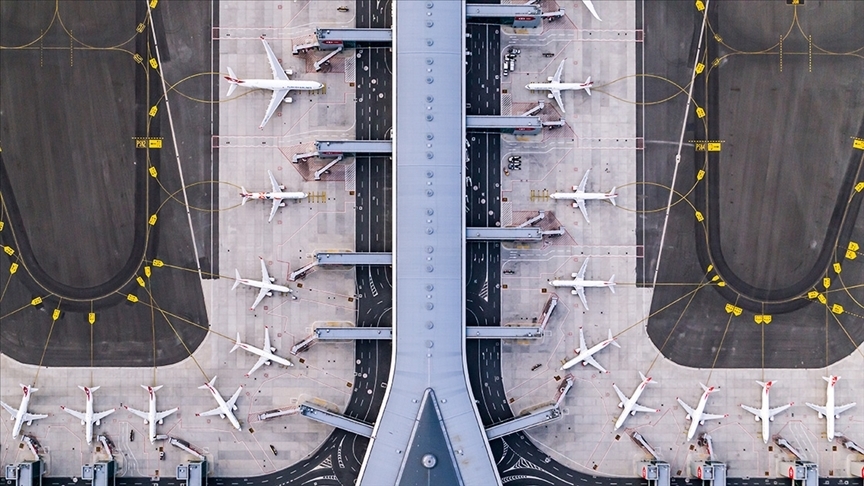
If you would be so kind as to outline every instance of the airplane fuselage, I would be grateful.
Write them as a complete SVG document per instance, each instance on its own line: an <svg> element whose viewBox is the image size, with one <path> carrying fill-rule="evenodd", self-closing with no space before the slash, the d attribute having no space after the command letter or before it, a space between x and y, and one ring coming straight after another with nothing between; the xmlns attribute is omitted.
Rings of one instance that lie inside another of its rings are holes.
<svg viewBox="0 0 864 486"><path fill-rule="evenodd" d="M292 293L293 291L289 287L271 283L267 283L260 281L245 279L240 279L240 283L252 287L257 288L261 288L273 291L284 293Z"/></svg>
<svg viewBox="0 0 864 486"><path fill-rule="evenodd" d="M835 434L835 396L833 383L829 383L827 390L827 398L825 408L827 412L825 418L826 418L827 438L829 441L833 441Z"/></svg>
<svg viewBox="0 0 864 486"><path fill-rule="evenodd" d="M298 199L305 199L309 195L304 192L258 192L256 193L242 193L241 196L251 199L268 200Z"/></svg>
<svg viewBox="0 0 864 486"><path fill-rule="evenodd" d="M605 281L595 280L586 280L576 279L574 280L555 280L551 281L551 285L555 287L571 287L594 288L604 288L610 286L609 282Z"/></svg>
<svg viewBox="0 0 864 486"><path fill-rule="evenodd" d="M313 81L295 80L256 79L244 79L237 81L238 86L253 89L264 89L276 91L281 90L304 91L312 91L324 88L322 83Z"/></svg>
<svg viewBox="0 0 864 486"><path fill-rule="evenodd" d="M590 88L593 83L559 83L550 82L546 83L529 83L525 89L539 91L540 90L556 90L560 91L575 90Z"/></svg>
<svg viewBox="0 0 864 486"><path fill-rule="evenodd" d="M702 395L693 415L691 415L691 422L690 426L688 430L687 439L688 441L692 439L695 435L697 429L699 425L703 422L702 415L707 404L707 402L710 392L706 390Z"/></svg>
<svg viewBox="0 0 864 486"><path fill-rule="evenodd" d="M149 400L148 419L147 419L149 438L151 443L154 443L156 435L156 413L157 413L155 392L151 390L148 390L149 394Z"/></svg>
<svg viewBox="0 0 864 486"><path fill-rule="evenodd" d="M17 413L15 417L15 424L14 424L12 437L16 439L20 432L24 422L23 420L24 416L27 412L30 396L29 390L25 390ZM32 421L28 421L27 424L31 425Z"/></svg>
<svg viewBox="0 0 864 486"><path fill-rule="evenodd" d="M561 368L561 370L566 370L581 362L585 365L585 359L592 356L611 344L614 340L607 339L586 350L580 350L578 355L565 363Z"/></svg>
<svg viewBox="0 0 864 486"><path fill-rule="evenodd" d="M222 417L227 417L230 422L237 430L241 430L241 427L238 421L234 415L232 409L227 404L217 390L208 383L206 386L213 396L222 412Z"/></svg>
<svg viewBox="0 0 864 486"><path fill-rule="evenodd" d="M572 200L606 200L611 199L616 196L603 193L589 193L585 192L581 193L577 192L573 192L571 193L552 193L549 197L553 199Z"/></svg>
<svg viewBox="0 0 864 486"><path fill-rule="evenodd" d="M614 429L615 430L619 429L623 424L628 416L632 411L635 404L637 403L638 399L646 387L647 382L643 380L634 392L630 399L626 401L623 405L622 413L620 415L615 424Z"/></svg>
<svg viewBox="0 0 864 486"><path fill-rule="evenodd" d="M257 355L265 358L270 361L276 362L285 366L294 366L291 362L268 351L247 344L241 343L238 346L246 351Z"/></svg>

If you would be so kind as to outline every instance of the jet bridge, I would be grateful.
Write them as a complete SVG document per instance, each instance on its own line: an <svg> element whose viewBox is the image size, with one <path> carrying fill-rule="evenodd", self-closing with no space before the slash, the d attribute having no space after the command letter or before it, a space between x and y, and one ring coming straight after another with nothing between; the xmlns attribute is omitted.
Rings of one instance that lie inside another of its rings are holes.
<svg viewBox="0 0 864 486"><path fill-rule="evenodd" d="M502 437L559 419L562 415L558 405L547 405L529 414L486 428L486 435L490 441Z"/></svg>
<svg viewBox="0 0 864 486"><path fill-rule="evenodd" d="M296 55L311 49L326 50L335 50L341 48L374 47L379 47L392 45L392 29L386 29L367 28L349 29L322 29L316 29L315 39L309 43L295 46L292 53Z"/></svg>
<svg viewBox="0 0 864 486"><path fill-rule="evenodd" d="M340 141L334 140L320 140L315 143L318 158L337 157L340 155L353 155L357 154L368 155L388 155L392 154L392 141L388 140L344 140Z"/></svg>
<svg viewBox="0 0 864 486"><path fill-rule="evenodd" d="M470 115L466 117L466 129L489 132L513 133L519 135L535 135L540 133L543 125L541 119L536 116L508 116L486 115Z"/></svg>
<svg viewBox="0 0 864 486"><path fill-rule="evenodd" d="M373 427L372 426L354 419L338 414L308 402L304 402L300 407L300 414L313 420L368 438L372 436Z"/></svg>
<svg viewBox="0 0 864 486"><path fill-rule="evenodd" d="M466 4L466 18L470 21L481 21L507 25L511 25L515 28L534 28L540 26L543 16L543 12L538 6L525 4L521 5L517 4L472 4Z"/></svg>

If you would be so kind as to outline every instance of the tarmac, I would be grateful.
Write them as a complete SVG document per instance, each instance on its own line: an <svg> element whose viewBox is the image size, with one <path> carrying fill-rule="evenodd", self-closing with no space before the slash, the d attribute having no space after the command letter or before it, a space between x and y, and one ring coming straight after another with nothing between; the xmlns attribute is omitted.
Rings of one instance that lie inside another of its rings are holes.
<svg viewBox="0 0 864 486"><path fill-rule="evenodd" d="M709 401L707 411L731 416L699 427L713 436L717 458L729 464L731 477L781 477L788 454L762 443L759 426L738 404L759 405L758 380L776 379L771 406L794 401L796 406L777 416L771 427L820 465L821 476L848 477L853 454L824 440L825 424L803 403L825 403L825 375L840 374L836 403L858 400L859 406L840 417L837 430L862 444L861 388L864 383L864 355L854 340L828 337L837 321L856 333L855 289L842 302L851 312L839 317L814 303L803 308L820 324L813 334L797 334L797 328L754 324L753 314L726 314L721 296L711 288L695 253L693 212L684 208L671 219L658 290L647 289L656 263L659 209L669 192L652 191L642 198L640 182L670 183L670 151L685 109L682 96L656 106L664 115L647 110L642 139L637 136L637 100L658 100L659 88L641 89L636 73L640 21L635 2L596 3L604 22L593 20L578 0L556 2L568 15L531 32L501 27L501 48L521 47L516 69L501 83L501 114L521 114L541 100L547 104L540 116L549 121L563 117L568 125L532 136L501 135L500 151L502 172L509 155L522 154L523 170L501 175L501 226L517 225L545 209L544 227L562 226L567 234L536 244L502 244L500 250L501 278L500 323L530 325L552 292L561 299L543 339L527 342L503 342L500 346L501 371L490 378L502 382L513 415L552 400L566 374L558 369L578 345L579 326L591 346L612 330L622 348L607 348L595 357L610 373L579 367L570 370L576 383L563 402L563 419L523 433L549 458L586 475L633 478L647 456L625 434L636 429L656 448L676 476L691 476L690 465L707 454L684 436L688 424L675 396L694 406L701 392L698 382L722 388ZM357 169L350 157L318 182L308 176L320 161L292 164L294 154L309 152L315 139L355 138L355 53L349 49L337 56L329 73L315 73L308 58L288 54L318 26L353 27L353 13L340 13L329 3L219 2L217 41L220 72L230 65L241 77L266 77L270 73L259 38L264 34L285 68L293 68L296 78L326 83L326 92L295 95L293 104L283 104L263 130L257 130L271 93L239 89L227 100L224 81L212 88L219 95L218 138L208 139L219 155L186 180L187 185L219 178L219 187L210 193L218 210L212 222L194 220L195 241L184 225L175 225L219 266L218 277L200 281L208 331L200 346L190 348L182 361L159 367L37 367L10 359L5 340L0 361L0 396L13 407L20 399L19 381L39 386L29 411L52 415L23 428L44 444L49 476L73 476L103 453L82 443L83 427L58 407L83 408L84 397L77 385L97 385L95 410L127 405L143 410L147 398L139 384L166 385L158 394L158 409L181 407L156 430L185 439L209 458L213 476L252 477L290 467L331 443L332 428L296 415L259 422L257 415L270 409L295 407L308 399L345 411L358 383L376 382L358 374L354 343L321 343L294 357L287 351L319 325L352 325L358 321L356 299L369 290L356 287L354 269L315 269L293 287L298 300L276 294L249 312L256 291L242 287L232 292L233 268L246 278L258 277L260 255L277 283L285 284L289 273L308 264L316 250L355 250ZM164 444L167 460L158 461L158 446L145 441L146 427L139 418L119 408L95 432L109 434L122 452L117 456L124 477L174 476L174 465L191 457ZM589 202L590 225L566 202L550 200L548 194L569 189L591 168L588 190L619 189L618 206ZM255 201L239 206L239 185L253 191L268 187L267 169L289 190L310 192L311 198L284 206L268 225L269 205ZM564 81L593 79L594 93L564 92L565 115L542 93L531 93L522 86L550 75L565 58ZM617 291L587 289L590 312L566 289L553 289L546 281L572 273L590 256L587 278L617 277ZM660 382L646 391L639 403L662 411L628 418L624 430L611 431L619 412L612 382L629 395L638 383L638 370ZM226 397L243 385L237 413L244 430L236 432L225 419L194 417L216 405L205 391L194 388L217 375L216 388ZM275 364L244 377L256 358L239 350L229 354L238 331L245 342L260 347L267 325L275 348L296 365L285 369ZM30 458L11 438L11 420L0 421L0 459L5 465ZM666 67L669 79L685 87L691 62L674 53ZM172 273L196 275L188 249L180 257L162 257ZM802 173L770 190L808 191L815 176ZM178 153L185 170L204 149L197 137L182 134L199 145ZM840 288L853 287L858 281L853 262L844 262ZM670 360L676 352L700 360L697 367L685 367ZM653 37L679 49L675 28ZM723 359L729 352L748 357L746 369ZM161 308L178 315L188 310L181 302ZM195 55L175 48L173 63ZM18 290L15 307L30 300L25 291ZM758 273L768 283L781 281L779 270L771 276ZM659 20L673 17L669 9L657 8ZM78 349L98 350L109 338ZM688 188L695 179L693 162L689 163ZM784 246L784 238L771 234L772 245ZM692 296L711 295L703 303L690 303ZM732 340L726 330L748 330ZM854 105L862 94L845 90ZM849 238L863 240L857 224ZM637 208L657 210L657 214L638 214ZM813 355L801 354L801 347L816 349ZM800 215L779 225L794 226ZM151 349L139 352L156 361Z"/></svg>

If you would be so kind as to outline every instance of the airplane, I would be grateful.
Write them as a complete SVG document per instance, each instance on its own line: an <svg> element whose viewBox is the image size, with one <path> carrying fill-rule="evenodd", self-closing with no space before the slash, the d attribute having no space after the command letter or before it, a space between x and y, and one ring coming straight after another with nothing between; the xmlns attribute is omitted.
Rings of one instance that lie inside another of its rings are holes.
<svg viewBox="0 0 864 486"><path fill-rule="evenodd" d="M830 375L832 376L822 378L828 383L827 388L827 398L826 405L823 407L810 403L806 403L807 406L818 412L819 418L825 417L827 425L827 438L829 442L833 441L835 434L835 419L839 418L839 414L855 406L857 404L854 402L840 406L835 406L834 399L834 387L841 376Z"/></svg>
<svg viewBox="0 0 864 486"><path fill-rule="evenodd" d="M756 408L741 404L741 407L754 415L756 421L762 421L762 434L764 443L767 443L770 437L769 430L769 423L774 420L774 416L794 405L794 402L771 409L769 406L769 393L770 389L777 381L772 381L764 382L756 381L762 388L762 395L761 408Z"/></svg>
<svg viewBox="0 0 864 486"><path fill-rule="evenodd" d="M590 12L598 21L602 21L598 15L592 3L592 0L582 0L582 1L585 6Z"/></svg>
<svg viewBox="0 0 864 486"><path fill-rule="evenodd" d="M579 185L571 187L574 192L554 193L548 196L553 199L562 199L573 200L572 206L580 209L586 221L590 222L585 205L586 200L609 200L613 206L617 206L616 201L617 195L616 191L617 187L613 187L608 193L586 193L585 189L591 169L588 169Z"/></svg>
<svg viewBox="0 0 864 486"><path fill-rule="evenodd" d="M526 89L534 91L541 90L547 90L551 93L547 95L550 99L554 98L562 113L566 113L564 105L561 96L561 91L572 90L585 90L588 95L592 95L590 89L593 84L590 75L584 83L561 83L560 79L567 59L564 59L557 69L554 76L548 77L546 83L530 83L525 86Z"/></svg>
<svg viewBox="0 0 864 486"><path fill-rule="evenodd" d="M279 207L284 207L286 203L282 200L289 199L301 200L309 196L304 192L283 192L286 186L278 184L270 169L268 173L272 186L272 192L263 192L251 193L246 191L245 187L241 187L240 195L242 199L241 205L245 205L246 202L251 199L268 200L273 200L272 208L269 216L268 223L271 222Z"/></svg>
<svg viewBox="0 0 864 486"><path fill-rule="evenodd" d="M608 287L615 294L614 288L616 284L614 280L615 276L614 273L608 281L596 280L585 280L584 277L590 257L588 257L583 264L578 273L572 273L571 276L575 280L554 280L550 281L551 285L555 287L573 287L571 294L577 295L581 298L582 303L586 310L590 310L587 304L584 289L589 287L594 288L599 288Z"/></svg>
<svg viewBox="0 0 864 486"><path fill-rule="evenodd" d="M17 410L4 402L0 401L0 405L12 415L10 419L15 420L11 438L16 439L24 423L30 426L33 420L43 419L49 416L45 414L32 414L27 411L30 398L34 392L38 391L38 388L29 387L21 383L20 385L23 391L23 396L20 404Z"/></svg>
<svg viewBox="0 0 864 486"><path fill-rule="evenodd" d="M704 425L704 421L728 417L728 414L720 415L704 413L704 411L709 395L719 389L719 387L708 387L701 383L700 384L704 391L695 410L690 407L678 397L675 398L679 403L687 412L687 419L692 421L687 433L687 441L691 440L695 434L698 425Z"/></svg>
<svg viewBox="0 0 864 486"><path fill-rule="evenodd" d="M614 430L618 430L622 426L628 415L634 415L638 412L654 413L661 411L658 409L654 409L640 405L636 402L645 389L648 383L659 383L655 381L650 377L645 377L640 370L639 374L642 380L635 390L630 398L627 398L614 383L612 385L621 401L617 407L622 408L622 412L617 420L615 424Z"/></svg>
<svg viewBox="0 0 864 486"><path fill-rule="evenodd" d="M260 289L260 290L254 302L249 310L254 310L258 304L262 301L264 297L268 297L273 295L273 291L284 293L293 293L293 290L286 286L274 284L275 278L269 276L263 258L259 258L261 263L262 277L262 281L244 279L239 275L239 270L235 269L235 282L231 289L234 290L241 284Z"/></svg>
<svg viewBox="0 0 864 486"><path fill-rule="evenodd" d="M237 333L237 340L230 352L234 352L236 349L241 348L260 357L253 367L245 376L249 376L264 364L269 365L274 361L285 366L295 366L290 361L274 354L276 348L270 346L270 341L268 327L265 326L265 332L263 348L258 348L241 342L240 333Z"/></svg>
<svg viewBox="0 0 864 486"><path fill-rule="evenodd" d="M237 410L235 403L243 388L242 384L229 400L225 401L219 393L213 386L217 377L215 376L210 382L198 387L200 389L208 389L218 404L217 408L201 413L196 413L196 417L210 416L218 414L221 418L227 418L234 427L239 431L241 427L238 420L233 414L233 410Z"/></svg>
<svg viewBox="0 0 864 486"><path fill-rule="evenodd" d="M149 425L149 434L150 442L153 443L156 437L156 424L162 424L165 418L178 410L178 408L175 408L161 412L157 412L155 392L162 388L162 385L153 387L142 385L140 386L149 392L149 408L147 413L124 405L125 409L142 418L145 424Z"/></svg>
<svg viewBox="0 0 864 486"><path fill-rule="evenodd" d="M93 425L97 426L101 424L101 420L115 411L114 408L102 412L94 413L93 406L93 393L101 387L97 386L92 388L80 386L78 387L83 390L86 396L86 408L84 413L78 412L61 405L61 409L80 420L85 427L85 433L87 444L92 442Z"/></svg>
<svg viewBox="0 0 864 486"><path fill-rule="evenodd" d="M283 70L281 64L264 38L262 37L262 42L266 50L269 63L271 68L273 79L239 79L231 68L227 68L229 75L224 77L230 85L226 96L230 96L239 84L245 87L272 90L273 94L259 129L263 129L281 102L292 103L292 98L287 96L291 90L302 91L313 91L323 89L325 84L314 81L289 80L288 74L292 72Z"/></svg>
<svg viewBox="0 0 864 486"><path fill-rule="evenodd" d="M579 330L580 347L576 350L577 356L566 362L559 370L566 370L581 362L583 366L590 364L601 372L608 373L608 371L599 364L592 356L606 347L611 344L619 348L620 346L613 337L610 329L607 339L597 344L589 349L586 344L582 327Z"/></svg>

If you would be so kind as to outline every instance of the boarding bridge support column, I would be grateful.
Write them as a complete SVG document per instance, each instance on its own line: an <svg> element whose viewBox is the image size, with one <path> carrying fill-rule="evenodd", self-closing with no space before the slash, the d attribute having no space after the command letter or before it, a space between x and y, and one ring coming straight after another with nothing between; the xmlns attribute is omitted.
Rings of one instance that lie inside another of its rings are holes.
<svg viewBox="0 0 864 486"><path fill-rule="evenodd" d="M670 469L670 465L664 461L654 461L641 463L641 474L642 478L647 480L649 486L670 486L671 480Z"/></svg>
<svg viewBox="0 0 864 486"><path fill-rule="evenodd" d="M817 464L812 462L799 460L793 463L785 462L780 463L781 474L784 474L791 479L791 486L817 486L819 481Z"/></svg>

